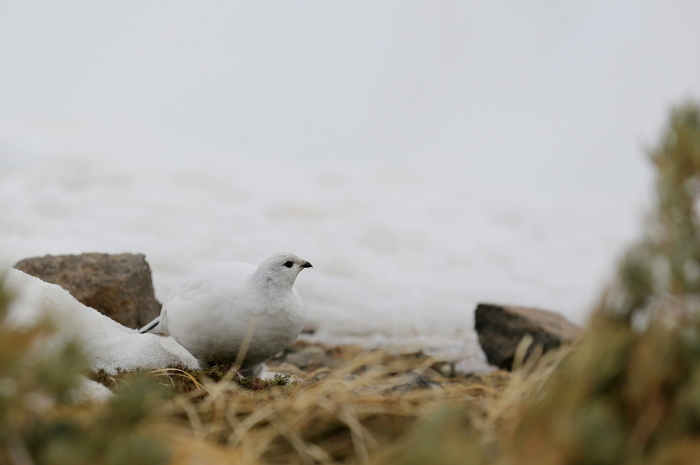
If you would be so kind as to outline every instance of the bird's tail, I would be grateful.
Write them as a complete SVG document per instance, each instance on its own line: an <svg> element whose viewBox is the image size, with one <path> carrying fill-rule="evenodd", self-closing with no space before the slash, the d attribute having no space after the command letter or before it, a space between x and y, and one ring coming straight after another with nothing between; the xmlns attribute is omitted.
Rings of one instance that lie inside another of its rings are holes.
<svg viewBox="0 0 700 465"><path fill-rule="evenodd" d="M148 324L140 329L138 333L158 332L156 331L160 323L160 316L158 316L152 321Z"/></svg>

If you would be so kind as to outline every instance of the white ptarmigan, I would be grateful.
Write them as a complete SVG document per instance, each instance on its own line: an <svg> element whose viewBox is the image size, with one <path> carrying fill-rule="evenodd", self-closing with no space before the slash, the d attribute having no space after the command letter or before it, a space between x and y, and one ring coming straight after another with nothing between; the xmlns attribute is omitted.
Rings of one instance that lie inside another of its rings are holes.
<svg viewBox="0 0 700 465"><path fill-rule="evenodd" d="M189 272L177 282L163 303L160 316L138 331L171 336L194 356L202 368L215 363L240 363L243 374L259 376L264 369L264 362L289 346L299 335L304 324L306 309L293 284L302 269L312 267L310 263L290 253L277 253L264 260L258 267L240 262L217 262L197 268Z"/></svg>

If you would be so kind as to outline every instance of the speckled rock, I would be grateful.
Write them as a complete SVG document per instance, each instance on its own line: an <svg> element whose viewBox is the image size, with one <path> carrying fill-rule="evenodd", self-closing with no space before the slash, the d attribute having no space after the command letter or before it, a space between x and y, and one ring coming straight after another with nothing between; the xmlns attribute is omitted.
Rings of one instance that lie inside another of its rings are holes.
<svg viewBox="0 0 700 465"><path fill-rule="evenodd" d="M92 253L77 255L48 256L23 259L13 267L49 283L57 284L67 290L80 302L95 309L123 325L132 328L139 328L160 314L161 305L155 298L150 268L143 254L119 254L115 255Z"/></svg>
<svg viewBox="0 0 700 465"><path fill-rule="evenodd" d="M475 329L478 334L480 344L490 364L506 370L511 370L516 350L523 337L528 334L533 337L533 343L530 347L530 351L537 345L541 346L544 352L558 347L563 344L573 344L581 334L581 329L558 314L551 312L537 309L489 304L479 304L475 312Z"/></svg>

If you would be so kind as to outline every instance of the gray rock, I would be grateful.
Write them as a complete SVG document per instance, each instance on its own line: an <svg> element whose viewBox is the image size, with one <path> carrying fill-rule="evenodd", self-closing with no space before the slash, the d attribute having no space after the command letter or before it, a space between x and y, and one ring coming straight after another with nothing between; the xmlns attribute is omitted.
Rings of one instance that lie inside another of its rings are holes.
<svg viewBox="0 0 700 465"><path fill-rule="evenodd" d="M304 325L301 332L304 334L311 334L311 335L315 334L318 330L318 325L314 322L307 320L304 324Z"/></svg>
<svg viewBox="0 0 700 465"><path fill-rule="evenodd" d="M480 344L490 364L506 370L511 370L516 350L523 337L529 334L534 339L527 354L528 357L537 344L546 352L562 345L574 343L580 335L581 329L558 314L551 312L537 309L489 304L479 304L475 312L475 329L478 334Z"/></svg>
<svg viewBox="0 0 700 465"><path fill-rule="evenodd" d="M440 383L428 379L421 374L412 371L412 372L401 373L391 378L392 385L391 390L404 393L409 392L415 389L440 389Z"/></svg>
<svg viewBox="0 0 700 465"><path fill-rule="evenodd" d="M125 326L138 329L160 314L161 305L155 298L150 268L143 254L121 254L115 255L92 253L78 255L48 256L24 259L16 264L15 268L50 283L57 284L67 290L80 302L95 309Z"/></svg>
<svg viewBox="0 0 700 465"><path fill-rule="evenodd" d="M312 370L322 366L326 366L327 362L326 351L319 347L310 346L295 351L291 351L285 355L284 360L286 362L296 366L303 370Z"/></svg>

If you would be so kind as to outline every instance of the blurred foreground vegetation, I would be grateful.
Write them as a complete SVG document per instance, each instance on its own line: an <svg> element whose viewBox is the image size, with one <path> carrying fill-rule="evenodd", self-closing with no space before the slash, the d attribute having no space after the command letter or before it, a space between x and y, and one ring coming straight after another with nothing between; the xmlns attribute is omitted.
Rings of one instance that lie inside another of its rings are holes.
<svg viewBox="0 0 700 465"><path fill-rule="evenodd" d="M79 347L69 343L48 348L42 343L51 330L49 324L15 330L2 323L10 296L0 295L0 463L19 464L300 463L447 464L700 464L700 241L698 211L700 192L700 110L694 101L674 108L661 140L649 153L657 174L653 207L647 220L644 235L623 255L616 277L602 296L581 341L574 347L519 364L512 374L501 372L464 378L446 377L435 385L401 390L385 386L387 373L405 372L426 373L433 361L423 356L400 356L378 352L357 352L341 368L316 370L290 383L281 378L266 383L238 380L227 370L206 373L175 369L114 377L102 372L91 376L114 389L114 396L102 403L75 402L77 389L88 369Z"/></svg>
<svg viewBox="0 0 700 465"><path fill-rule="evenodd" d="M105 403L78 406L76 399L81 397L80 388L88 370L87 359L76 344L69 342L47 342L53 331L48 321L29 328L13 328L5 322L10 295L0 289L0 463L21 465L38 464L166 464L169 460L168 446L162 444L149 432L148 425L158 398L162 397L162 388L141 376L136 376L116 388L115 395Z"/></svg>
<svg viewBox="0 0 700 465"><path fill-rule="evenodd" d="M696 103L690 102L673 109L660 142L648 154L656 170L654 203L642 238L625 253L614 281L602 296L582 339L569 354L560 354L556 367L534 366L515 374L510 386L493 404L508 402L509 412L496 407L496 431L485 431L471 412L452 409L437 413L415 429L411 440L396 449L384 463L417 464L427 463L522 464L681 464L700 463L700 262L700 236L698 228L698 202L700 194L700 109Z"/></svg>

